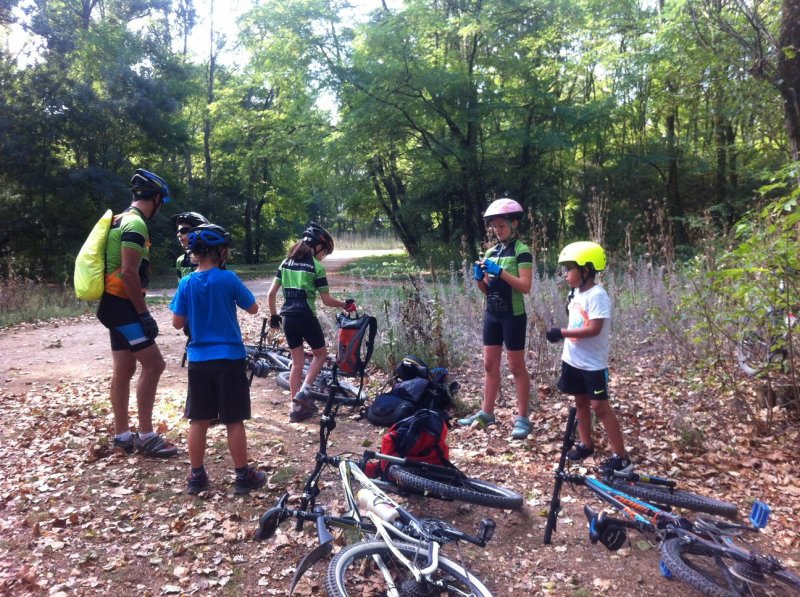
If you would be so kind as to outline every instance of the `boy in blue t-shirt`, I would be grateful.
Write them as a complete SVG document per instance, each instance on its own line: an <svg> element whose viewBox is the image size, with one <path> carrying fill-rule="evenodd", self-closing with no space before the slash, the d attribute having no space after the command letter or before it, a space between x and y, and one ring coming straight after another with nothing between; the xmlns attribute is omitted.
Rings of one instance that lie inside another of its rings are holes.
<svg viewBox="0 0 800 597"><path fill-rule="evenodd" d="M245 494L266 484L266 474L249 465L244 420L251 418L249 387L246 371L246 356L236 313L237 306L252 314L258 313L258 306L253 295L233 272L223 269L231 236L222 228L213 224L202 224L189 234L189 247L198 264L196 271L181 279L177 292L170 305L173 315L173 325L177 330L189 325L191 340L188 345L189 368L188 391L185 416L190 420L188 443L191 471L188 481L188 494L197 494L208 487L208 477L204 465L207 432L212 420L217 419L226 426L228 445L236 471L235 494Z"/></svg>

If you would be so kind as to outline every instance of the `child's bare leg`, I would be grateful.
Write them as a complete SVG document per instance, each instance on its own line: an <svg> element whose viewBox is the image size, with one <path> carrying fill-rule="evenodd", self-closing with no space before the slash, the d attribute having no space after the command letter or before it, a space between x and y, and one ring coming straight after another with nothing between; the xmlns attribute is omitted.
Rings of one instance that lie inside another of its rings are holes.
<svg viewBox="0 0 800 597"><path fill-rule="evenodd" d="M517 351L507 351L508 365L514 380L516 397L518 412L520 416L527 417L528 413L530 394L530 376L525 365L524 350Z"/></svg>
<svg viewBox="0 0 800 597"><path fill-rule="evenodd" d="M591 402L591 408L594 410L595 414L605 430L612 453L622 457L626 455L624 446L624 442L618 420L608 400L596 400Z"/></svg>
<svg viewBox="0 0 800 597"><path fill-rule="evenodd" d="M305 383L309 385L313 384L324 364L327 354L327 350L325 346L319 348L312 351L313 358L311 363L309 366L305 379Z"/></svg>
<svg viewBox="0 0 800 597"><path fill-rule="evenodd" d="M292 364L289 377L290 391L291 397L294 397L300 389L305 359L303 344L290 350Z"/></svg>
<svg viewBox="0 0 800 597"><path fill-rule="evenodd" d="M500 364L502 352L502 346L484 346L484 368L485 372L484 389L484 394L482 406L483 413L491 414L494 412L495 404L500 385Z"/></svg>
<svg viewBox="0 0 800 597"><path fill-rule="evenodd" d="M241 468L247 465L247 442L245 428L243 420L238 422L232 423L226 425L228 446L230 451L235 468Z"/></svg>
<svg viewBox="0 0 800 597"><path fill-rule="evenodd" d="M578 433L580 442L585 446L589 448L593 447L592 429L590 400L588 395L576 395L575 398L578 422Z"/></svg>
<svg viewBox="0 0 800 597"><path fill-rule="evenodd" d="M196 469L202 467L204 462L204 457L206 446L207 431L211 422L207 420L191 420L188 435L188 449L191 466Z"/></svg>

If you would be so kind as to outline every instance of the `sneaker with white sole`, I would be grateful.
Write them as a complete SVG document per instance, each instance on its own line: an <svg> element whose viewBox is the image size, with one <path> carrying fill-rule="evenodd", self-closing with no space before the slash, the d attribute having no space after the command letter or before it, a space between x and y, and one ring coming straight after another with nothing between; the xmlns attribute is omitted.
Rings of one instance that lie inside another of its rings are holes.
<svg viewBox="0 0 800 597"><path fill-rule="evenodd" d="M615 471L624 473L632 471L634 467L627 455L622 457L612 453L612 457L606 460L601 464L600 468L603 473L609 476Z"/></svg>
<svg viewBox="0 0 800 597"><path fill-rule="evenodd" d="M134 444L137 451L147 456L166 458L174 456L178 453L178 448L169 442L161 435L157 433L148 438L143 439L137 434L134 441Z"/></svg>

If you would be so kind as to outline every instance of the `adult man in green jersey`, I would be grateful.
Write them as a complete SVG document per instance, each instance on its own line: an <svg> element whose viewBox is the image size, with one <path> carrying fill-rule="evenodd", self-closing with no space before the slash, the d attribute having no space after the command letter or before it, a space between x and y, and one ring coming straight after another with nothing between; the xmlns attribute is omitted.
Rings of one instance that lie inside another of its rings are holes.
<svg viewBox="0 0 800 597"><path fill-rule="evenodd" d="M131 205L122 213L114 216L107 241L105 287L97 312L98 319L109 329L112 350L113 368L110 393L115 427L114 445L129 453L135 450L150 456L167 457L175 455L178 449L153 430L152 414L156 391L160 377L165 368L165 362L155 342L159 331L157 323L149 312L144 298L149 279L149 234L146 222L156 214L163 203L169 200L168 184L156 174L138 168L130 181L132 196ZM130 431L128 411L131 381L138 363L142 366L136 392L138 415L138 426L136 434Z"/></svg>

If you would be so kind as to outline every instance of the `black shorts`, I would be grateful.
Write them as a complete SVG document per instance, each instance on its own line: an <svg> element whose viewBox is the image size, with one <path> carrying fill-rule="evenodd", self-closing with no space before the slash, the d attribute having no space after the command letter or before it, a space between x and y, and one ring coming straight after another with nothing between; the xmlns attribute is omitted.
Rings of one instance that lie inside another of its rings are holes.
<svg viewBox="0 0 800 597"><path fill-rule="evenodd" d="M101 298L97 312L97 317L104 326L109 329L111 347L112 351L127 350L134 352L139 351L155 344L155 340L146 337L138 314L131 301L105 292Z"/></svg>
<svg viewBox="0 0 800 597"><path fill-rule="evenodd" d="M562 361L562 369L561 376L558 382L558 389L566 394L577 395L587 395L592 400L606 400L609 398L608 391L608 369L591 371L579 369L568 364Z"/></svg>
<svg viewBox="0 0 800 597"><path fill-rule="evenodd" d="M311 349L315 350L325 346L325 337L318 319L314 316L302 315L294 315L288 314L283 316L283 328L288 347L292 349L302 345L304 340L308 344Z"/></svg>
<svg viewBox="0 0 800 597"><path fill-rule="evenodd" d="M527 317L525 313L514 316L503 315L499 316L491 312L486 311L484 318L483 329L483 346L501 346L505 344L506 349L512 351L524 350L525 348L527 325Z"/></svg>
<svg viewBox="0 0 800 597"><path fill-rule="evenodd" d="M190 420L207 420L218 419L224 424L234 423L251 418L251 407L248 378L246 371L245 359L231 360L227 358L209 361L189 362L188 370L188 392L184 416Z"/></svg>

